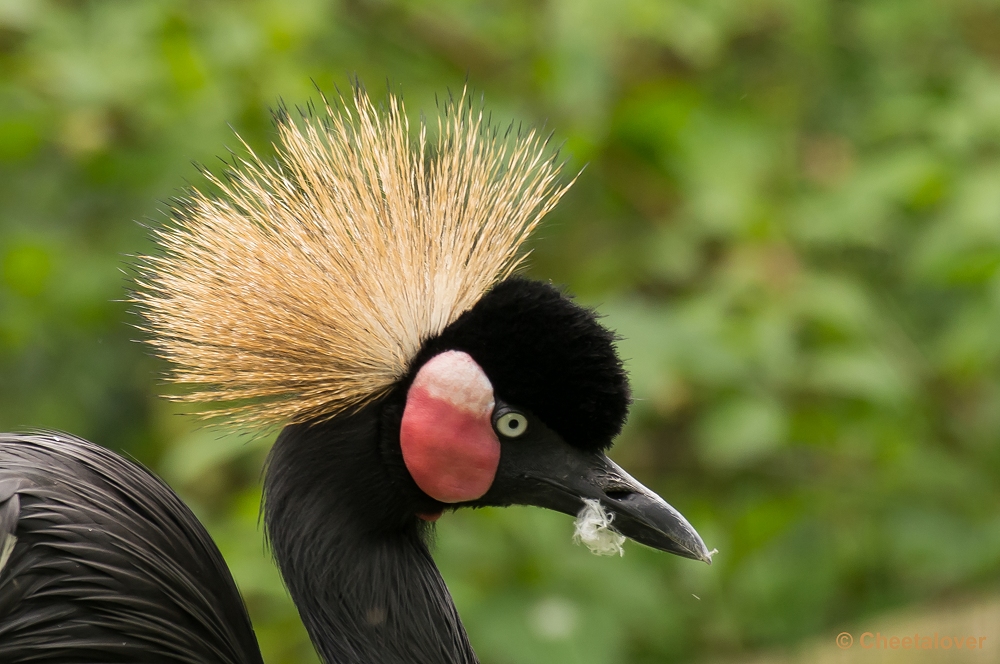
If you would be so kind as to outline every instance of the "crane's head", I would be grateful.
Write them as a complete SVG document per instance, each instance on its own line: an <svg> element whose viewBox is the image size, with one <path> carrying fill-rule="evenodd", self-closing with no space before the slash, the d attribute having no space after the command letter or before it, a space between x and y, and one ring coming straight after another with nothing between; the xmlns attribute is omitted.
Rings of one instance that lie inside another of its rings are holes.
<svg viewBox="0 0 1000 664"><path fill-rule="evenodd" d="M402 387L407 391L399 435L400 450L410 476L430 500L419 508L421 517L434 518L448 505L536 505L579 516L581 523L596 520L598 529L613 524L614 530L648 546L711 563L711 556L699 536L682 515L604 455L626 420L630 399L628 381L613 344L613 335L586 309L573 302L550 284L512 277L492 288L482 299L423 347Z"/></svg>
<svg viewBox="0 0 1000 664"><path fill-rule="evenodd" d="M242 425L290 425L293 432L313 431L374 408L387 413L383 427L391 429L387 463L403 470L411 496L409 517L432 519L447 507L528 504L576 515L584 541L624 535L653 547L710 563L711 557L700 537L679 513L604 455L625 421L630 401L628 383L610 333L587 311L550 285L511 276L523 257L518 248L567 188L556 184L560 167L533 131L496 131L465 97L445 105L433 144L425 122L413 133L400 102L392 97L379 109L357 90L352 103L312 110L298 122L279 112L279 160L267 163L251 154L222 178L210 178L218 191L210 195L195 191L176 208L176 222L156 233L164 253L144 260L137 299L157 350L174 364L173 380L196 387L181 399L217 403L217 412ZM314 460L325 464L323 450L350 442L315 440Z"/></svg>

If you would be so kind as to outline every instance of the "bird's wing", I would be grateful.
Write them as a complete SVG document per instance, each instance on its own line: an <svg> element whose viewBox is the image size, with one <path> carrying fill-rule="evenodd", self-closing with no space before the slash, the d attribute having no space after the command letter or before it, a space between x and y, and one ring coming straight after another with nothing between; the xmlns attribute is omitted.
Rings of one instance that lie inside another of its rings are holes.
<svg viewBox="0 0 1000 664"><path fill-rule="evenodd" d="M0 662L7 664L84 662L174 664L262 664L261 656L243 601L221 555L207 532L181 500L161 481L144 468L98 446L62 433L0 434Z"/></svg>

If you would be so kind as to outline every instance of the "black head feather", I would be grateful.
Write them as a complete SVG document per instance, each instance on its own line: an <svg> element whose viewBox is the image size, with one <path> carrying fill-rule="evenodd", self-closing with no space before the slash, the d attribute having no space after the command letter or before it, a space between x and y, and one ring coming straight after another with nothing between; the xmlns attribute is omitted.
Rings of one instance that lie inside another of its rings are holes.
<svg viewBox="0 0 1000 664"><path fill-rule="evenodd" d="M626 421L630 400L628 379L614 346L615 335L599 323L594 312L575 303L560 290L546 283L513 276L496 285L438 336L427 341L411 366L411 379L422 364L441 351L452 349L469 353L488 375L498 396L510 404L528 409L572 445L595 450L608 448Z"/></svg>

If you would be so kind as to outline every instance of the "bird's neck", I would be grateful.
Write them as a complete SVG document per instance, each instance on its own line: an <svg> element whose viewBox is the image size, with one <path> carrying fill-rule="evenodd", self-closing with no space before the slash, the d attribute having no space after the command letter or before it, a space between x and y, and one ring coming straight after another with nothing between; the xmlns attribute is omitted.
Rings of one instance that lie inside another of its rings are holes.
<svg viewBox="0 0 1000 664"><path fill-rule="evenodd" d="M376 406L314 426L299 425L285 428L272 450L265 477L264 517L268 535L278 566L320 657L329 664L472 664L477 662L448 591L426 545L427 526L415 517L407 497L413 491L412 481L401 477L384 458L383 408Z"/></svg>

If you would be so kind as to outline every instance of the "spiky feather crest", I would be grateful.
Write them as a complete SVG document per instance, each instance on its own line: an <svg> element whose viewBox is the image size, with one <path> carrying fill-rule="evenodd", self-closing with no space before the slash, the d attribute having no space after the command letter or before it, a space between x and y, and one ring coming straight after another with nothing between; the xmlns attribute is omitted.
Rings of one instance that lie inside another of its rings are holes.
<svg viewBox="0 0 1000 664"><path fill-rule="evenodd" d="M436 121L437 137L429 140L426 119L411 129L401 99L391 95L380 109L358 88L350 99L323 106L298 122L279 113L277 159L267 163L244 144L247 153L225 177L207 176L220 193L211 196L196 189L175 207L175 222L154 232L163 253L142 257L136 301L156 351L174 365L169 379L192 388L177 400L212 403L212 414L229 416L237 424L274 425L328 417L378 398L403 376L424 341L436 335L521 263L520 246L567 189L556 181L560 168L536 131L499 133L466 95L444 104Z"/></svg>

